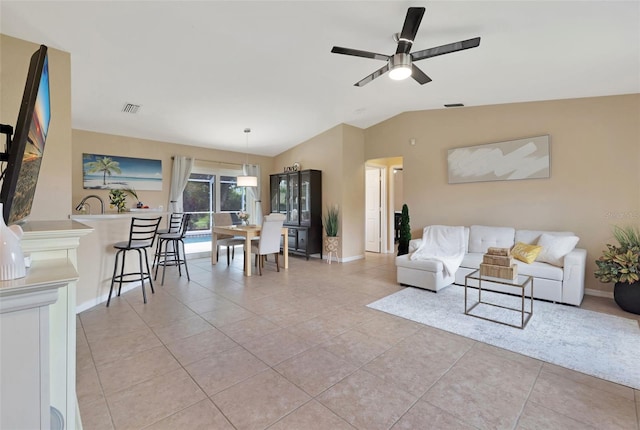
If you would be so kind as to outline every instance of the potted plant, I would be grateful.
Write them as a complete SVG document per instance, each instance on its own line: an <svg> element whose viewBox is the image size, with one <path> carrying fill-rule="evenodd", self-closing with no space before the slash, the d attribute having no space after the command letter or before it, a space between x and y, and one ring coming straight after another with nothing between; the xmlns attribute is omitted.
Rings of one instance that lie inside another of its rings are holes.
<svg viewBox="0 0 640 430"><path fill-rule="evenodd" d="M400 222L400 234L398 244L398 256L408 254L409 247L409 243L411 239L410 221L408 207L406 204L403 204Z"/></svg>
<svg viewBox="0 0 640 430"><path fill-rule="evenodd" d="M594 274L597 280L607 283L611 282L615 283L614 290L614 300L623 310L636 314L640 314L640 231L637 227L627 226L623 227L613 226L613 234L619 245L606 244L607 248L596 262L598 268Z"/></svg>
<svg viewBox="0 0 640 430"><path fill-rule="evenodd" d="M109 191L109 195L110 205L112 208L115 207L119 213L126 211L126 193L121 189L113 189Z"/></svg>
<svg viewBox="0 0 640 430"><path fill-rule="evenodd" d="M241 220L242 225L248 225L248 221L250 217L250 214L247 212L241 211L237 213L238 218Z"/></svg>
<svg viewBox="0 0 640 430"><path fill-rule="evenodd" d="M119 213L126 211L126 199L128 194L134 197L138 202L137 207L143 207L142 203L138 199L137 194L133 188L124 188L120 189L113 189L109 191L109 198L111 207L115 207Z"/></svg>
<svg viewBox="0 0 640 430"><path fill-rule="evenodd" d="M338 229L339 213L338 206L336 205L332 207L327 207L327 211L323 218L324 229L326 236L324 240L324 248L327 254L328 261L330 264L332 253L335 253L337 260L337 254L339 246Z"/></svg>

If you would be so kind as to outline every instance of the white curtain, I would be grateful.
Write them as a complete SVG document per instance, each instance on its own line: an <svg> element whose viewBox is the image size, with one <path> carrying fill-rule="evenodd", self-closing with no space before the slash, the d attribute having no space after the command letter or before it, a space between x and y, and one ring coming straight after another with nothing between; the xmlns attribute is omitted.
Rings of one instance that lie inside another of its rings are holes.
<svg viewBox="0 0 640 430"><path fill-rule="evenodd" d="M257 187L246 187L246 210L250 215L250 219L255 220L250 224L262 225L262 209L260 197L261 195L261 186L260 165L244 164L243 167L243 171L244 175L253 176L257 176Z"/></svg>
<svg viewBox="0 0 640 430"><path fill-rule="evenodd" d="M188 182L194 163L194 159L192 158L181 156L174 156L169 198L169 208L171 212L183 212L183 203L182 194Z"/></svg>

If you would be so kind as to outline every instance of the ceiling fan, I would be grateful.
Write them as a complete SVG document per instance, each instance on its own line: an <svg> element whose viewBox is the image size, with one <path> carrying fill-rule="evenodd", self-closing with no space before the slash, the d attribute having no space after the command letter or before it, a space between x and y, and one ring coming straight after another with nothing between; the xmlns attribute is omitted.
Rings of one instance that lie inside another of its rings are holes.
<svg viewBox="0 0 640 430"><path fill-rule="evenodd" d="M425 7L409 7L401 33L393 37L398 40L396 54L388 55L334 46L330 52L335 53L386 61L385 65L371 74L354 84L354 86L361 87L389 71L390 78L397 80L405 79L410 76L421 85L430 82L431 78L427 75L413 63L420 60L476 47L480 45L480 37L452 43L411 53L411 48L425 11Z"/></svg>

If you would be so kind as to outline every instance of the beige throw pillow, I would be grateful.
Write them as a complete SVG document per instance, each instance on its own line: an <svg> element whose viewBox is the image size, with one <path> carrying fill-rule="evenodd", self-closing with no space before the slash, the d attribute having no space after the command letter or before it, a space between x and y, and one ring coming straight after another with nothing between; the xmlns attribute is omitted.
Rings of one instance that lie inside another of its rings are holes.
<svg viewBox="0 0 640 430"><path fill-rule="evenodd" d="M536 261L545 262L556 266L563 267L564 261L564 257L574 249L580 239L576 236L558 236L545 233L540 236L537 244L542 247L541 253L537 256Z"/></svg>

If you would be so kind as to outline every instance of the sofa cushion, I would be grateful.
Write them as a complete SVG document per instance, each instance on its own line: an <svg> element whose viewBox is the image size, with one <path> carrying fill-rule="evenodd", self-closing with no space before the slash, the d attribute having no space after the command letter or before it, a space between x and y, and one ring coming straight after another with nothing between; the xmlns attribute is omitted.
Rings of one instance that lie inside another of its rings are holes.
<svg viewBox="0 0 640 430"><path fill-rule="evenodd" d="M564 256L573 250L580 239L576 236L558 236L545 233L541 235L538 241L538 245L542 247L542 250L538 256L537 261L543 262L562 267L564 262Z"/></svg>
<svg viewBox="0 0 640 430"><path fill-rule="evenodd" d="M410 255L412 253L421 246L422 239L411 239L409 243L409 247L408 251Z"/></svg>
<svg viewBox="0 0 640 430"><path fill-rule="evenodd" d="M574 236L574 233L569 231L561 232L548 231L530 230L516 230L515 235L515 242L519 242L536 245L541 235L546 233L558 236Z"/></svg>
<svg viewBox="0 0 640 430"><path fill-rule="evenodd" d="M410 260L409 254L396 257L396 266L422 270L433 272L443 272L443 265L441 261L433 260Z"/></svg>
<svg viewBox="0 0 640 430"><path fill-rule="evenodd" d="M522 262L516 261L518 268L518 275L529 275L535 278L547 279L559 281L563 281L563 276L564 272L562 268L542 262L535 261L531 264L527 264ZM534 290L535 288L535 279L534 281Z"/></svg>
<svg viewBox="0 0 640 430"><path fill-rule="evenodd" d="M511 253L514 258L529 264L535 261L537 256L539 255L542 249L542 246L528 244L521 242L517 242L511 250Z"/></svg>
<svg viewBox="0 0 640 430"><path fill-rule="evenodd" d="M473 225L470 228L468 253L485 253L489 247L495 247L510 248L514 245L515 229L510 227L497 227Z"/></svg>
<svg viewBox="0 0 640 430"><path fill-rule="evenodd" d="M518 261L513 262L518 265L518 274L523 275L533 276L537 278L541 278L559 281L563 281L563 269L546 263L533 261L535 262L528 264ZM472 269L478 269L483 260L483 253L467 253L463 259L461 267ZM534 289L535 287L535 280L534 282Z"/></svg>
<svg viewBox="0 0 640 430"><path fill-rule="evenodd" d="M483 257L484 253L466 253L461 264L461 267L464 267L474 269L478 269L481 262L482 264L483 260Z"/></svg>

